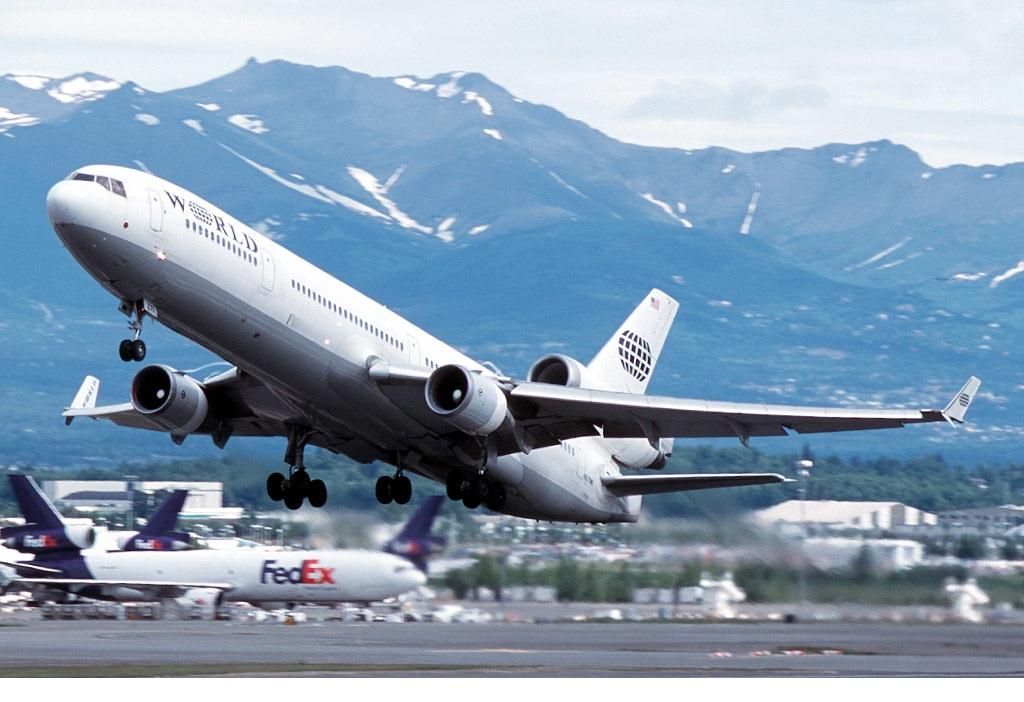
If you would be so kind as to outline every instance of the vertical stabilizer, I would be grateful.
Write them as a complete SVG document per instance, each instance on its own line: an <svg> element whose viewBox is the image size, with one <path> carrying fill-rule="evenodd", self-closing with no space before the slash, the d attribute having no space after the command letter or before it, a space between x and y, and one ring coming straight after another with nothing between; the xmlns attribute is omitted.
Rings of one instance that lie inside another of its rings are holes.
<svg viewBox="0 0 1024 702"><path fill-rule="evenodd" d="M188 495L188 489L179 489L174 491L153 514L142 530L138 531L140 536L159 536L173 532L180 512Z"/></svg>
<svg viewBox="0 0 1024 702"><path fill-rule="evenodd" d="M9 474L10 483L18 506L27 524L31 524L46 529L59 529L65 526L63 518L31 477L23 474Z"/></svg>
<svg viewBox="0 0 1024 702"><path fill-rule="evenodd" d="M589 364L587 368L586 383L589 388L641 394L645 392L678 308L678 302L659 289L653 289L635 309Z"/></svg>

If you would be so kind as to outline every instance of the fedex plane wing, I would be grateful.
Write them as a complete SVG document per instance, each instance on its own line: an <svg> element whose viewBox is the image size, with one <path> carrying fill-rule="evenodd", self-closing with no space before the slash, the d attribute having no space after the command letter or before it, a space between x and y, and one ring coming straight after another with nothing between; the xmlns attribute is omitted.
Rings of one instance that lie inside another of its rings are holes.
<svg viewBox="0 0 1024 702"><path fill-rule="evenodd" d="M538 519L583 522L635 522L644 493L757 484L784 480L776 474L725 475L716 481L680 475L648 480L621 471L664 468L675 437L736 437L745 445L751 437L888 428L926 422L961 423L981 383L973 377L944 409L901 409L796 407L647 396L645 392L679 306L660 289L651 290L587 365L560 354L541 356L521 382L470 358L189 191L149 174L116 166L93 165L78 170L52 187L47 199L49 220L70 254L119 302L132 334L117 349L125 362L144 360L143 321L156 320L224 358L233 367L213 377L199 378L166 365L149 365L136 372L124 403L98 407L99 380L89 375L63 416L108 420L124 426L165 432L178 444L194 434L207 436L220 448L234 436L285 436L287 473L271 472L267 482L268 497L296 510L306 501L317 508L327 502L326 485L308 474L302 457L309 443L365 463L377 461L395 467L376 482L377 500L407 504L413 491L408 473L445 483L448 497L472 509L482 504L495 511Z"/></svg>

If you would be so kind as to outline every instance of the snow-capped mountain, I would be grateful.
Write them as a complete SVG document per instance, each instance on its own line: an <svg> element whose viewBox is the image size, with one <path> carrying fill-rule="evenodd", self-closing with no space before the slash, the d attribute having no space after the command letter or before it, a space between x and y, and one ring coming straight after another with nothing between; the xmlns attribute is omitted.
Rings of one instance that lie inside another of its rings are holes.
<svg viewBox="0 0 1024 702"><path fill-rule="evenodd" d="M885 141L746 154L719 148L665 150L622 143L549 107L524 101L478 73L373 77L342 69L251 61L237 71L193 87L161 94L89 74L57 80L34 76L0 76L1 224L10 248L0 260L0 354L7 372L0 442L12 456L45 457L53 443L24 440L60 436L69 455L135 456L138 444L116 429L58 427L59 412L86 371L105 377L104 400L121 401L132 370L115 359L123 324L111 300L66 255L45 219L44 198L49 185L84 163L108 162L148 169L204 196L432 331L517 376L535 357L555 349L587 360L650 286L659 285L683 303L651 392L697 397L811 404L937 404L973 372L986 380L969 433L938 427L810 442L850 450L1008 450L1021 435L1021 311L1024 166L930 168L910 149ZM167 332L149 329L153 360L190 368L210 358ZM795 450L805 439L759 442L765 450ZM147 446L174 455L159 436Z"/></svg>

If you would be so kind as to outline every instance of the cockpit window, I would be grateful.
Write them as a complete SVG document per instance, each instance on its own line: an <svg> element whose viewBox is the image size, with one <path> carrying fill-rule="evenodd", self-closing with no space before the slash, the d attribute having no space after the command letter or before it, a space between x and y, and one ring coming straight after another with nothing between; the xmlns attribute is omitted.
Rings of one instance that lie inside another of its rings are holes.
<svg viewBox="0 0 1024 702"><path fill-rule="evenodd" d="M68 178L71 180L95 182L106 189L122 197L126 197L126 192L123 183L117 179L80 172L75 172Z"/></svg>

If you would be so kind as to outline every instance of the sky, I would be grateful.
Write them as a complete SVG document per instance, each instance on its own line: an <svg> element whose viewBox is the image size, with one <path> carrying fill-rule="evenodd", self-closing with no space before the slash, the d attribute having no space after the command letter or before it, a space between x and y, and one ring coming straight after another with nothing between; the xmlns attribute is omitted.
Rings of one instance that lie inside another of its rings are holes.
<svg viewBox="0 0 1024 702"><path fill-rule="evenodd" d="M5 0L0 5L0 72L65 76L88 70L158 91L194 85L238 68L250 57L347 68L377 76L427 76L455 70L478 71L523 99L549 105L618 139L639 144L693 148L715 145L746 151L887 139L910 146L931 166L999 164L1024 160L1024 3L951 0L707 0L565 0L482 2L478 0L272 2L268 0L146 2Z"/></svg>

